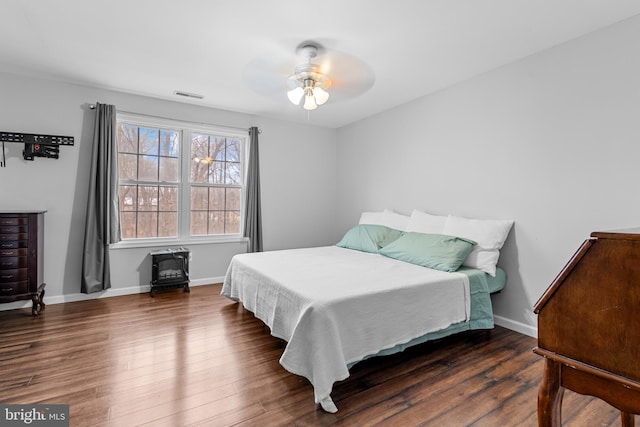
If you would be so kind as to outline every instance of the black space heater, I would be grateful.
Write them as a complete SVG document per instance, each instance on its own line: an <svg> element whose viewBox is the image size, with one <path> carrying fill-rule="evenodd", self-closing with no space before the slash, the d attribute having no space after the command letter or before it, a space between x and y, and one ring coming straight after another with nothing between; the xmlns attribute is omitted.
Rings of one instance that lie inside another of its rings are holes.
<svg viewBox="0 0 640 427"><path fill-rule="evenodd" d="M150 290L150 294L153 298L157 290L166 289L184 288L184 292L190 292L189 285L189 249L181 247L179 248L173 248L151 251L150 253L152 260L152 277Z"/></svg>

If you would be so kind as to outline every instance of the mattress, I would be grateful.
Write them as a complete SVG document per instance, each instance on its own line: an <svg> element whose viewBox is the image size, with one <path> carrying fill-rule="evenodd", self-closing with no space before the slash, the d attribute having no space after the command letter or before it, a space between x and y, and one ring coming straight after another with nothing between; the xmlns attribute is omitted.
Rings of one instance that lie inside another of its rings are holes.
<svg viewBox="0 0 640 427"><path fill-rule="evenodd" d="M422 267L374 254L332 246L235 255L226 274L221 294L241 303L271 328L271 334L288 342L279 363L288 371L305 377L313 384L315 401L330 413L337 410L330 396L333 384L348 377L349 366L372 355L399 351L418 340L451 328L454 332L458 330L492 327L493 323L489 293L489 282L486 274L469 269L449 273Z"/></svg>

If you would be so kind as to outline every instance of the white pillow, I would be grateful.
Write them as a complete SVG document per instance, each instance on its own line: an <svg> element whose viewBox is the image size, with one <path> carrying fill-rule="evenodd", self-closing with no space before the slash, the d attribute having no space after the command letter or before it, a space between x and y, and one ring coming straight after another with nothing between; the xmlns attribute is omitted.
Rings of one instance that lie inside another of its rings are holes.
<svg viewBox="0 0 640 427"><path fill-rule="evenodd" d="M388 227L398 230L405 231L405 230L410 219L410 217L406 215L400 214L386 208L384 211Z"/></svg>
<svg viewBox="0 0 640 427"><path fill-rule="evenodd" d="M363 212L360 217L359 224L368 224L381 225L398 230L404 231L409 220L408 216L396 213L386 208L384 211L376 212Z"/></svg>
<svg viewBox="0 0 640 427"><path fill-rule="evenodd" d="M443 232L448 216L434 215L413 209L406 228L406 231L430 234L445 234ZM463 237L462 235L457 237Z"/></svg>
<svg viewBox="0 0 640 427"><path fill-rule="evenodd" d="M363 212L360 217L359 224L365 224L384 225L385 219L385 211L380 211L378 212Z"/></svg>
<svg viewBox="0 0 640 427"><path fill-rule="evenodd" d="M444 226L443 234L466 238L475 241L477 244L462 265L482 270L495 277L496 271L496 266L499 256L499 251L502 247L513 225L514 221L510 220L491 220L471 219L449 215Z"/></svg>

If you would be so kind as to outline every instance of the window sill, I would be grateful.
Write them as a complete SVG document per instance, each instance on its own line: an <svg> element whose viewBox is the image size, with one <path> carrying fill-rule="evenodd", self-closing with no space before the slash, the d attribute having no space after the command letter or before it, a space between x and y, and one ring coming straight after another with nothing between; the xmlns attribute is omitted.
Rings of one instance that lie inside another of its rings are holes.
<svg viewBox="0 0 640 427"><path fill-rule="evenodd" d="M249 238L240 236L230 236L226 237L210 237L183 239L133 239L125 240L109 245L109 248L114 250L139 248L162 247L176 247L200 245L205 245L231 243L239 243L248 242Z"/></svg>

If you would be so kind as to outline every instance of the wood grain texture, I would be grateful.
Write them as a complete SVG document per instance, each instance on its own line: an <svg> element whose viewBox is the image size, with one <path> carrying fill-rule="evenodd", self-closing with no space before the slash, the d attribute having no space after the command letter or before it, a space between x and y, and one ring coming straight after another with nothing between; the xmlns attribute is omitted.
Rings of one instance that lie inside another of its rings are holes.
<svg viewBox="0 0 640 427"><path fill-rule="evenodd" d="M637 282L640 272L640 228L618 232L594 232L551 285L535 308L538 315L538 347L533 351L549 360L539 395L540 424L547 426L561 426L562 395L565 389L587 395L596 396L622 411L621 423L626 426L633 426L635 416L627 414L640 414L640 326L638 322L637 308L640 304L640 287Z"/></svg>
<svg viewBox="0 0 640 427"><path fill-rule="evenodd" d="M332 396L339 409L337 414L324 413L313 401L313 390L307 380L287 372L278 362L284 348L284 342L269 335L267 328L239 305L219 295L220 285L192 287L191 293L176 290L158 293L154 298L141 294L48 306L42 316L32 317L29 309L0 312L0 402L20 404L47 403L70 404L71 426L370 426L537 426L537 392L544 369L544 359L532 353L535 339L498 327L488 337L482 332L465 333L412 348L400 354L367 360L353 367L350 378L335 385ZM619 412L602 401L567 391L563 400L563 426L619 426Z"/></svg>

